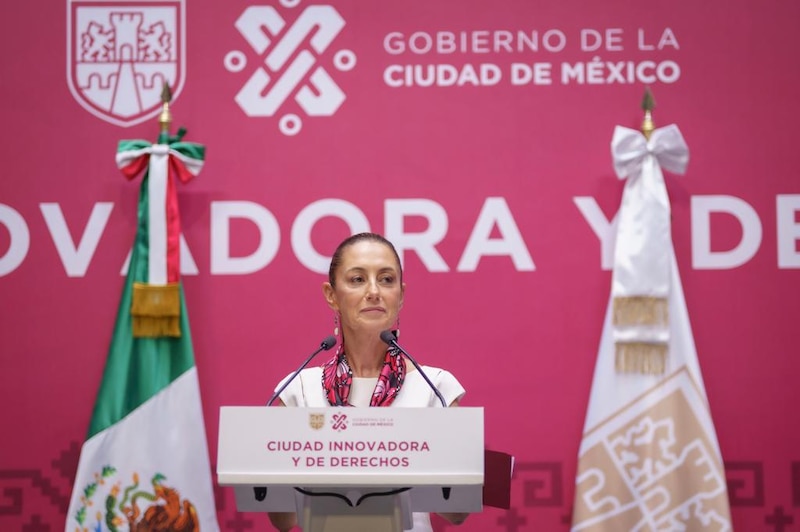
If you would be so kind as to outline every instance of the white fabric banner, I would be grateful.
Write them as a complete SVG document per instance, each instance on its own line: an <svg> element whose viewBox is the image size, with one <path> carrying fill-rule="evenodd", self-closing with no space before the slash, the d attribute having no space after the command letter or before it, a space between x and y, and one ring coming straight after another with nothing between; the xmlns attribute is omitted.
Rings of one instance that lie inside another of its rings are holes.
<svg viewBox="0 0 800 532"><path fill-rule="evenodd" d="M601 532L666 530L732 531L724 468L704 386L672 242L669 220L669 202L659 162L673 171L684 172L689 153L676 126L656 130L648 143L640 132L617 127L612 145L615 166L620 177L628 177L620 211L613 284L601 337L579 455L572 523L572 531ZM664 347L663 371L625 371L619 367L619 341L624 338L615 326L616 297L646 294L664 298L669 320L659 327L628 327L635 341L661 341Z"/></svg>

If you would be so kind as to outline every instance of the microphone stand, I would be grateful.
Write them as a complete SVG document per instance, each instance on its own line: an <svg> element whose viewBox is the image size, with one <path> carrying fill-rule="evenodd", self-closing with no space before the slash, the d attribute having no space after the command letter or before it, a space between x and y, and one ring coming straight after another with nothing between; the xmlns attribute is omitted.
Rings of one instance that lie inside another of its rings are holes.
<svg viewBox="0 0 800 532"><path fill-rule="evenodd" d="M266 406L271 406L274 401L287 386L290 382L294 380L297 376L320 351L328 350L338 342L335 337L331 335L325 338L321 343L319 348L314 351L292 375L283 384L272 396Z"/></svg>
<svg viewBox="0 0 800 532"><path fill-rule="evenodd" d="M380 337L385 343L398 349L416 368L438 398L444 408L448 407L445 400L438 389L436 387L430 380L420 366L408 352L406 351L398 344L394 335L390 330L384 330L380 335Z"/></svg>

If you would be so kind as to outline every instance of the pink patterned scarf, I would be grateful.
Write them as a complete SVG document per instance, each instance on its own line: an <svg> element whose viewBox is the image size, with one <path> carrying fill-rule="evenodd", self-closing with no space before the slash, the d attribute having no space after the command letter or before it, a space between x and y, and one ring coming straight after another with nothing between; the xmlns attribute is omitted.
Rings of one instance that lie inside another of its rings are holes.
<svg viewBox="0 0 800 532"><path fill-rule="evenodd" d="M348 400L353 377L351 369L345 356L343 343L338 346L336 354L323 366L322 385L331 406L351 406ZM371 398L370 406L377 406L381 407L390 406L401 389L406 373L406 367L404 358L398 349L391 347L386 352L383 366Z"/></svg>

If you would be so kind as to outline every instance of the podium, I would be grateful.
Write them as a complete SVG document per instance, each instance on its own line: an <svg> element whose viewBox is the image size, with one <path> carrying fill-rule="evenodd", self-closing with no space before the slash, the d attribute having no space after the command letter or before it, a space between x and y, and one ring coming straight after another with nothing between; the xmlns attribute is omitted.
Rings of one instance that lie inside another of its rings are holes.
<svg viewBox="0 0 800 532"><path fill-rule="evenodd" d="M305 532L401 531L411 526L411 512L481 512L484 475L484 430L483 407L436 408L295 408L248 406L221 406L216 479L220 485L234 487L237 510L245 512L297 512L298 522Z"/></svg>

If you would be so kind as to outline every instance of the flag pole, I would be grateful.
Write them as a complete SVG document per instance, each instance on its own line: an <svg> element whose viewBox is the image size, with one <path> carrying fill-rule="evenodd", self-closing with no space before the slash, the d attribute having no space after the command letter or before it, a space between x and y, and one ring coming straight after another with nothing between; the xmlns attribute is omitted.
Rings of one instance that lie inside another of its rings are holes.
<svg viewBox="0 0 800 532"><path fill-rule="evenodd" d="M158 118L160 128L159 143L166 142L169 135L169 129L172 121L172 117L170 109L170 104L172 97L171 91L169 85L165 82L163 86L161 94L162 110Z"/></svg>
<svg viewBox="0 0 800 532"><path fill-rule="evenodd" d="M641 131L647 140L650 140L651 135L655 128L655 124L652 118L652 112L655 106L655 103L649 87L646 87L643 99L641 106L645 114L641 127Z"/></svg>

